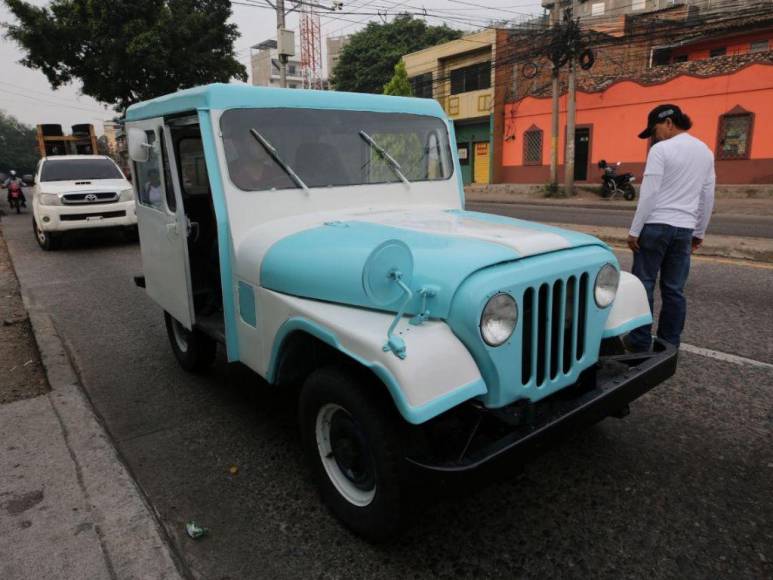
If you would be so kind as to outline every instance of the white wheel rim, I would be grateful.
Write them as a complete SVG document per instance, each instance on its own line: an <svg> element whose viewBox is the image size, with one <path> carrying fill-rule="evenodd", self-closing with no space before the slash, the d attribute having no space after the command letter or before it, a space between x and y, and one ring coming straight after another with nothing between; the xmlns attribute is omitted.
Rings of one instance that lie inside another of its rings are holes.
<svg viewBox="0 0 773 580"><path fill-rule="evenodd" d="M317 414L315 434L320 459L328 477L340 494L350 503L358 507L365 507L373 501L376 493L376 484L369 490L363 490L357 487L343 472L333 454L333 449L331 439L331 425L334 414L339 411L349 414L343 407L330 403L321 407Z"/></svg>
<svg viewBox="0 0 773 580"><path fill-rule="evenodd" d="M187 331L180 323L173 319L172 324L173 333L176 344L179 350L184 353L188 351Z"/></svg>

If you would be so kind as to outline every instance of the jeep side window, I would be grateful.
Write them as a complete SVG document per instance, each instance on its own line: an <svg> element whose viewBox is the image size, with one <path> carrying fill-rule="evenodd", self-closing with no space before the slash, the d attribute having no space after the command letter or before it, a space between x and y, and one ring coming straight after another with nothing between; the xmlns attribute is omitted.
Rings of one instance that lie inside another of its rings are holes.
<svg viewBox="0 0 773 580"><path fill-rule="evenodd" d="M135 163L135 172L138 176L137 183L137 189L139 202L146 206L152 207L159 210L163 208L163 199L165 195L160 172L160 145L153 130L146 131L148 144L151 145L149 152L148 160L143 163Z"/></svg>
<svg viewBox="0 0 773 580"><path fill-rule="evenodd" d="M161 133L161 148L162 162L164 173L164 181L166 185L165 191L165 195L168 209L174 214L176 211L176 201L174 189L172 185L172 180L168 156L164 139L164 133L162 128Z"/></svg>

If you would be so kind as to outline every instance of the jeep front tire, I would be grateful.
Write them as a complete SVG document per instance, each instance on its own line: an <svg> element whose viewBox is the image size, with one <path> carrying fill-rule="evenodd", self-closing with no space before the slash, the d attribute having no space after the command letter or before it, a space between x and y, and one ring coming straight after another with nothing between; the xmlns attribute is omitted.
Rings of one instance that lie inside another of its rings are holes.
<svg viewBox="0 0 773 580"><path fill-rule="evenodd" d="M304 384L299 401L299 411L302 445L315 482L322 499L334 516L355 533L370 541L377 542L386 540L393 536L403 527L406 517L400 427L393 405L384 392L384 387L364 372L360 373L335 367L321 368L311 374Z"/></svg>

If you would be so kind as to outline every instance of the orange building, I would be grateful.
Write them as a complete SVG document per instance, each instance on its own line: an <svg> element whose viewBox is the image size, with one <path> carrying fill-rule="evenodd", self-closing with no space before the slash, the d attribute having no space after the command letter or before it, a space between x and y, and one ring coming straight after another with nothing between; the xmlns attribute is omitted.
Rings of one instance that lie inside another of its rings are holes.
<svg viewBox="0 0 773 580"><path fill-rule="evenodd" d="M692 134L704 141L715 153L718 182L722 184L773 184L773 11L762 5L726 13L703 12L684 4L638 15L625 15L599 29L592 21L583 24L595 57L593 65L577 72L575 155L575 179L579 182L600 182L599 160L622 163L622 171L631 171L640 180L650 144L636 137L646 123L647 113L658 104L675 103L693 119ZM542 50L534 54L533 44L551 37L517 29L498 32L498 59L506 64L497 69L494 121L495 158L493 175L495 182L540 184L549 182L551 138L551 64ZM559 174L563 179L566 138L566 66L560 73Z"/></svg>
<svg viewBox="0 0 773 580"><path fill-rule="evenodd" d="M773 63L753 63L731 73L705 77L681 75L661 83L645 86L630 80L621 80L598 92L577 92L576 175L577 180L595 182L599 179L598 161L622 162L625 171L630 171L640 178L645 164L649 143L636 137L646 124L647 112L660 103L675 103L692 118L694 125L691 133L711 147L715 153L718 183L731 184L773 183ZM500 178L502 182L527 183L543 183L549 180L551 113L551 98L527 96L517 102L504 104L504 124ZM559 164L563 165L563 152L565 147L566 99L563 95L561 102Z"/></svg>

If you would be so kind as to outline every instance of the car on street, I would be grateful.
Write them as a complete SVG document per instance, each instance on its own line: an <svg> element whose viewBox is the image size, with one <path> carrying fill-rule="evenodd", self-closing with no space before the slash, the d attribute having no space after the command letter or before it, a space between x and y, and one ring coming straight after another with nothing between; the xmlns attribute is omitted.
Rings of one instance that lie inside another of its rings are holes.
<svg viewBox="0 0 773 580"><path fill-rule="evenodd" d="M631 402L675 373L677 349L655 338L651 352L625 353L620 337L652 320L644 288L637 278L622 271L612 250L595 237L527 221L465 210L464 194L452 123L435 100L321 91L292 90L216 84L186 90L131 106L126 115L128 146L133 171L143 273L134 279L163 310L171 349L181 366L192 373L207 370L221 344L229 361L244 364L277 388L301 384L298 407L301 443L323 502L344 525L371 541L385 540L400 531L416 512L417 484L423 477L448 477L520 464L554 439L610 416L625 417Z"/></svg>
<svg viewBox="0 0 773 580"><path fill-rule="evenodd" d="M97 155L63 155L46 157L40 160L32 180L33 229L37 242L44 251L59 249L64 232L98 228L121 228L129 238L136 237L136 219L133 187L112 159Z"/></svg>

